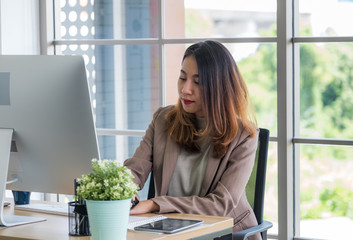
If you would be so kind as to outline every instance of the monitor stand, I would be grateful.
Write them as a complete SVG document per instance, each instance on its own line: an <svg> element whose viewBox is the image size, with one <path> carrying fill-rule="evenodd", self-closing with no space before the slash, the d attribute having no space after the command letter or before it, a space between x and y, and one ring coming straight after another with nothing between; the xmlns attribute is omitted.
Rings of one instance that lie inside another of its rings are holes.
<svg viewBox="0 0 353 240"><path fill-rule="evenodd" d="M4 209L4 201L6 186L7 176L9 164L12 137L13 133L13 129L0 129L0 226L12 226L24 224L41 221L45 221L45 218L41 218L25 216L15 215L3 215Z"/></svg>

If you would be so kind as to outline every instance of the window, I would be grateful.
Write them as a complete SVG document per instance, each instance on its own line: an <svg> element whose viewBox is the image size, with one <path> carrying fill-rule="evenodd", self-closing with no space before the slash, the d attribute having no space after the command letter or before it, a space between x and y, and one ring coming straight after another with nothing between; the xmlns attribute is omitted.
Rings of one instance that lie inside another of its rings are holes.
<svg viewBox="0 0 353 240"><path fill-rule="evenodd" d="M296 152L295 160L297 164L298 179L295 183L298 195L296 204L297 208L296 231L296 236L326 239L344 239L351 235L349 231L353 226L353 205L351 200L353 195L353 188L351 182L351 173L353 169L352 127L353 105L349 104L353 88L351 59L353 58L352 31L347 25L352 17L350 13L353 9L353 1L306 1L300 0L298 4L299 18L294 20L298 30L294 34L295 50L298 54L297 59L294 60L297 65L295 78L298 94L294 96L297 100L298 107L296 112L295 133L294 139ZM328 226L334 226L335 231L331 231Z"/></svg>
<svg viewBox="0 0 353 240"><path fill-rule="evenodd" d="M188 45L201 39L215 38L224 43L233 54L248 85L257 115L259 125L271 130L272 136L277 134L277 115L276 38L276 4L275 0L255 1L224 1L220 4L212 1L137 0L131 1L122 0L114 1L89 1L61 0L55 10L55 30L56 38L54 42L56 54L79 54L85 57L88 76L93 94L93 100L102 158L116 158L122 161L133 154L140 141L140 137L123 137L132 134L142 135L149 123L153 113L159 106L175 104L177 99L176 83L179 73L183 54ZM276 144L272 144L269 166L275 174L268 176L272 183L267 205L274 207L266 208L266 214L273 222L277 222L277 214L270 209L277 208L276 167Z"/></svg>

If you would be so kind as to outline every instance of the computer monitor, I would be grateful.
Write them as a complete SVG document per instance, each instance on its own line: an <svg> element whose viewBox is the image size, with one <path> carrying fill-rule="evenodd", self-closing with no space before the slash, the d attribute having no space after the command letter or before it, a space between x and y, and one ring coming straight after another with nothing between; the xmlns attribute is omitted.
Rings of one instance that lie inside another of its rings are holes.
<svg viewBox="0 0 353 240"><path fill-rule="evenodd" d="M3 203L6 189L36 192L69 194L74 195L74 179L90 172L92 158L99 158L99 153L89 90L83 56L48 56L38 55L34 56L4 55L0 58L0 206L0 225L10 226L23 223L24 219L19 219L15 216L3 215Z"/></svg>

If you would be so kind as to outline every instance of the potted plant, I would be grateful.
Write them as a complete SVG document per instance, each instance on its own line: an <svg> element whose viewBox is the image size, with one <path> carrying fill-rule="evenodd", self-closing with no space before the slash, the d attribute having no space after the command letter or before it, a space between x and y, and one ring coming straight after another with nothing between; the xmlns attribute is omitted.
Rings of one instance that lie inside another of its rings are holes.
<svg viewBox="0 0 353 240"><path fill-rule="evenodd" d="M86 200L88 216L93 240L103 239L105 240L112 239L126 239L128 221L130 208L131 198L137 194L138 187L133 181L133 176L130 170L115 160L102 160L92 159L92 172L86 175L82 175L77 181L79 185L76 190L78 198Z"/></svg>

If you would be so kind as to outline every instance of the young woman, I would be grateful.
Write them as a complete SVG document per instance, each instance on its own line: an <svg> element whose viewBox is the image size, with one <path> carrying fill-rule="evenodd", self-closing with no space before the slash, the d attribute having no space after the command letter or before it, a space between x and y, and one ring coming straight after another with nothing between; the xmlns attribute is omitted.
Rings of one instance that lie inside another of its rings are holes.
<svg viewBox="0 0 353 240"><path fill-rule="evenodd" d="M135 181L142 189L151 171L153 170L156 194L154 198L141 202L131 209L131 214L138 214L150 212L168 213L173 212L234 217L234 232L242 230L257 224L255 216L247 200L245 193L245 187L250 176L254 162L259 130L254 123L255 118L249 109L249 97L246 85L241 76L232 55L221 43L214 41L205 41L194 44L187 49L184 55L178 81L178 88L179 98L177 104L161 108L156 111L143 139L132 158L126 160L124 164L131 169L135 177ZM248 239L262 239L259 235Z"/></svg>

